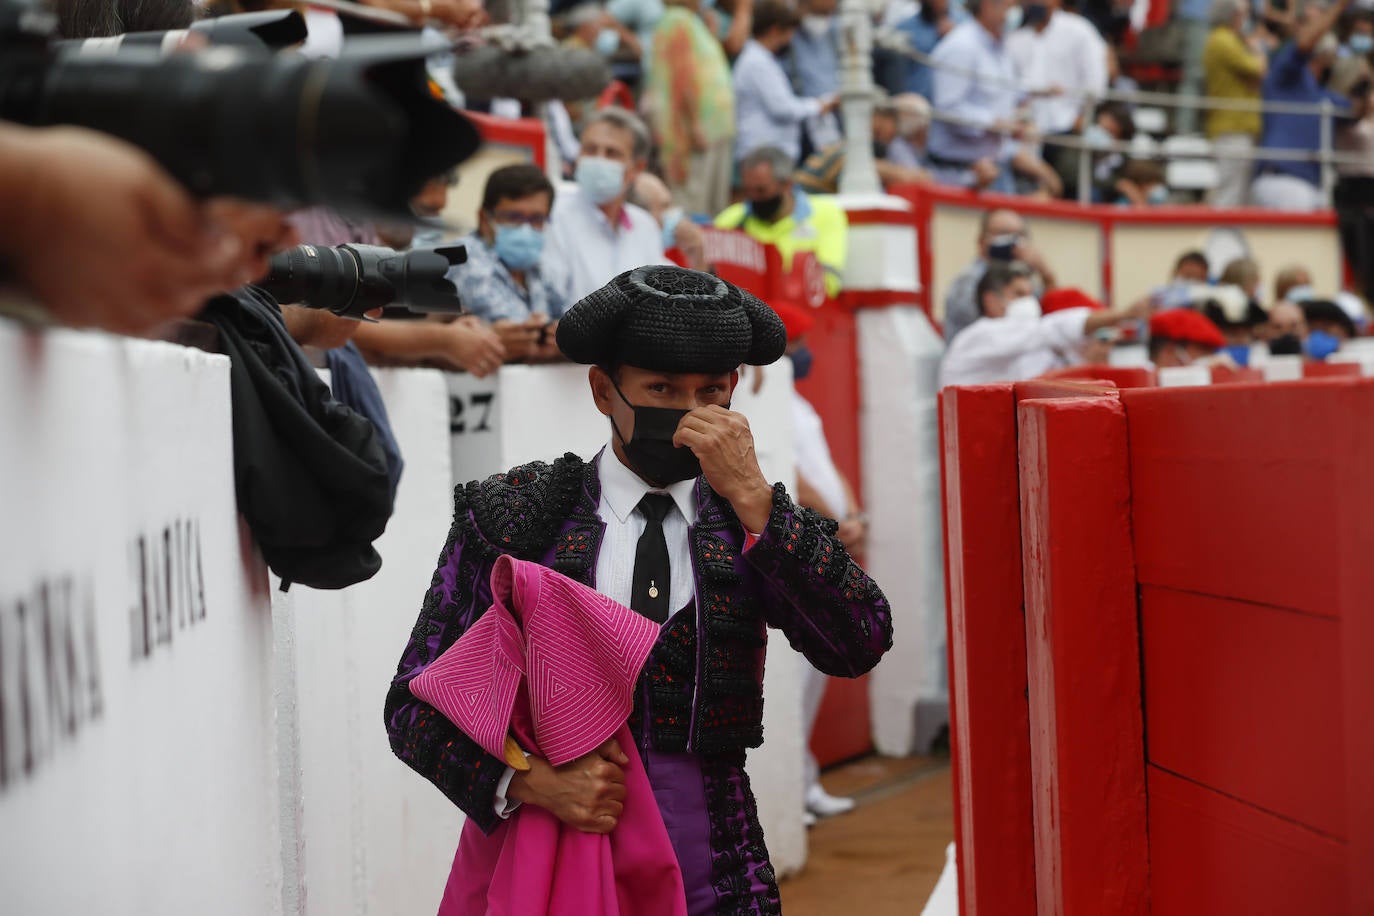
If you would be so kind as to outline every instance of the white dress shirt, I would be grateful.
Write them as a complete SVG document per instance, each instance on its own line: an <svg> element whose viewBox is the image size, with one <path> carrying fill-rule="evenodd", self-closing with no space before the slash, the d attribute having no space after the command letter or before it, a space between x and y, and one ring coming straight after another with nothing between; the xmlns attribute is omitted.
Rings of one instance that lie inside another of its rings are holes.
<svg viewBox="0 0 1374 916"><path fill-rule="evenodd" d="M660 225L648 212L632 204L625 204L616 225L611 225L604 211L589 200L576 186L558 193L546 233L547 257L560 269L567 285L567 301L570 306L626 270L650 264L666 264Z"/></svg>
<svg viewBox="0 0 1374 916"><path fill-rule="evenodd" d="M1031 379L1051 370L1081 363L1081 349L1085 341L1085 324L1091 310L1087 308L1071 308L1037 318L1029 317L980 318L959 332L949 345L939 371L939 386L970 385Z"/></svg>
<svg viewBox="0 0 1374 916"><path fill-rule="evenodd" d="M818 99L801 97L796 94L782 64L774 54L751 38L746 43L735 63L733 78L736 97L736 122L737 126L735 156L737 161L752 151L766 146L777 147L796 160L800 153L800 131L802 122L821 113L822 102Z"/></svg>
<svg viewBox="0 0 1374 916"><path fill-rule="evenodd" d="M654 488L622 463L609 443L601 454L599 469L601 492L597 515L606 525L597 560L594 583L597 591L626 606L630 607L635 557L638 541L646 526L646 519L635 510L642 497L649 493L666 493L673 498L677 510L668 512L662 523L669 556L671 579L668 604L674 614L691 602L695 592L691 554L688 539L688 527L697 521L697 508L694 496L696 477L673 484L666 488Z"/></svg>
<svg viewBox="0 0 1374 916"><path fill-rule="evenodd" d="M1025 26L1006 38L1006 48L1016 70L1017 76L1026 91L1041 91L1057 86L1067 90L1066 94L1035 99L1031 105L1036 127L1044 134L1064 133L1072 130L1081 112L1094 103L1076 93L1089 92L1095 99L1107 89L1107 45L1092 24L1076 13L1060 10L1053 13L1042 32Z"/></svg>

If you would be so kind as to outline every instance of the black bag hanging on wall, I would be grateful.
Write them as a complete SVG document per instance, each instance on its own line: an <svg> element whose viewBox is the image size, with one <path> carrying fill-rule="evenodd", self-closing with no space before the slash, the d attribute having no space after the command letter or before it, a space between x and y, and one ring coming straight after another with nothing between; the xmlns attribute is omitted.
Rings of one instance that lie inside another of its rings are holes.
<svg viewBox="0 0 1374 916"><path fill-rule="evenodd" d="M200 317L218 327L223 350L233 361L230 375L237 502L271 570L283 579L283 589L292 582L320 589L339 589L370 578L380 569L381 559L371 543L384 532L393 507L386 459L376 430L369 420L335 400L288 332L277 304L262 291L248 287L209 300Z"/></svg>

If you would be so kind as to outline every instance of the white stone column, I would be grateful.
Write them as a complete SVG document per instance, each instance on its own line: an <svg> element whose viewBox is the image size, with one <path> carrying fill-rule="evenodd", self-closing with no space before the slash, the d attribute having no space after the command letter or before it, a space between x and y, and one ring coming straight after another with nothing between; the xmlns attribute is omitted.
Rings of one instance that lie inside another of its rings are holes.
<svg viewBox="0 0 1374 916"><path fill-rule="evenodd" d="M840 192L846 194L872 194L881 192L872 151L872 130L873 86L871 73L872 59L872 19L866 0L841 0L841 76L842 116L845 134L845 162L839 183Z"/></svg>

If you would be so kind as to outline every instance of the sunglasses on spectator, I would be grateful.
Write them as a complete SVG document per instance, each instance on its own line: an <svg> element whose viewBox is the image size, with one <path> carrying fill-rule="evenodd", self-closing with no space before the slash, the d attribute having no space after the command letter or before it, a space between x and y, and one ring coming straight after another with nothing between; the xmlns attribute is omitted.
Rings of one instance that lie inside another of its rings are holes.
<svg viewBox="0 0 1374 916"><path fill-rule="evenodd" d="M495 222L507 225L527 225L537 230L544 229L549 219L548 214L529 214L500 210L487 211L489 217Z"/></svg>

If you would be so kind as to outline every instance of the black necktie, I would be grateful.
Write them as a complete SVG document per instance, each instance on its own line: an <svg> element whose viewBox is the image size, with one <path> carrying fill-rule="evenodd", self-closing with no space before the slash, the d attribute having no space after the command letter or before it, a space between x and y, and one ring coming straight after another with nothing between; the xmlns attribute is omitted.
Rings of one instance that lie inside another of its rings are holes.
<svg viewBox="0 0 1374 916"><path fill-rule="evenodd" d="M650 493L642 498L636 509L645 519L645 529L638 541L636 549L631 602L631 608L652 620L661 623L667 620L669 611L670 571L669 554L661 522L674 507L672 496Z"/></svg>

